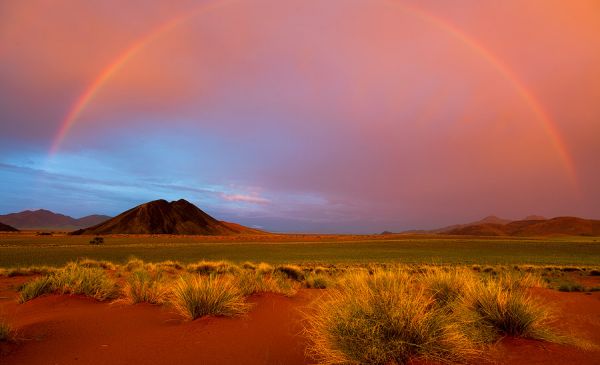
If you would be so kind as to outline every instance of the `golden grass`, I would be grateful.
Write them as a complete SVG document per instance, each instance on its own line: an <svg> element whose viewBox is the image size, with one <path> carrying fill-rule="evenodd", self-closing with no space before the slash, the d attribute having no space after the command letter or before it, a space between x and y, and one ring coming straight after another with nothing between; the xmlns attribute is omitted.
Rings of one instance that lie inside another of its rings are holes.
<svg viewBox="0 0 600 365"><path fill-rule="evenodd" d="M280 265L275 268L275 272L277 272L282 274L286 276L290 279L297 281L302 281L304 278L304 273L302 268L296 265Z"/></svg>
<svg viewBox="0 0 600 365"><path fill-rule="evenodd" d="M416 358L446 362L461 362L478 358L488 344L505 335L557 342L566 342L564 337L553 331L550 326L551 315L548 309L531 295L528 288L545 285L539 276L527 272L511 273L502 268L495 268L495 275L475 274L473 270L462 267L435 267L421 266L386 270L372 268L350 271L317 302L307 318L306 332L310 341L309 353L320 363L327 364L405 364Z"/></svg>
<svg viewBox="0 0 600 365"><path fill-rule="evenodd" d="M462 333L459 324L448 316L446 311L434 305L434 298L422 287L412 285L410 275L404 272L392 272L376 271L371 275L359 272L347 275L337 288L332 289L316 305L312 314L307 317L306 333L311 342L310 353L320 364L388 364L392 363L405 364L414 358L420 358L445 361L463 361L479 354L479 348Z"/></svg>
<svg viewBox="0 0 600 365"><path fill-rule="evenodd" d="M266 293L270 293L281 294L289 297L294 296L297 292L298 287L297 283L290 282L287 278L282 275L272 274L262 274L258 272L243 272L234 276L233 279L240 290L246 296L255 294Z"/></svg>
<svg viewBox="0 0 600 365"><path fill-rule="evenodd" d="M130 274L127 278L122 290L124 301L134 304L143 302L153 304L162 304L167 302L169 298L170 289L163 276L160 271L156 272L151 272L144 270L137 270Z"/></svg>
<svg viewBox="0 0 600 365"><path fill-rule="evenodd" d="M187 265L186 269L190 272L204 275L221 274L232 274L241 271L239 267L232 263L227 261L219 261L215 262L207 261L200 261L200 262Z"/></svg>
<svg viewBox="0 0 600 365"><path fill-rule="evenodd" d="M206 315L225 316L233 316L243 314L249 310L250 306L245 300L242 292L231 278L223 276L202 276L195 274L180 277L173 287L173 292L171 303L176 310L185 317L192 320Z"/></svg>
<svg viewBox="0 0 600 365"><path fill-rule="evenodd" d="M33 280L27 283L21 288L19 300L22 303L47 293L68 294L78 294L85 295L100 300L113 299L117 294L117 289L115 281L109 277L103 269L99 268L91 268L79 266L77 263L69 263L64 268L55 271L48 275Z"/></svg>

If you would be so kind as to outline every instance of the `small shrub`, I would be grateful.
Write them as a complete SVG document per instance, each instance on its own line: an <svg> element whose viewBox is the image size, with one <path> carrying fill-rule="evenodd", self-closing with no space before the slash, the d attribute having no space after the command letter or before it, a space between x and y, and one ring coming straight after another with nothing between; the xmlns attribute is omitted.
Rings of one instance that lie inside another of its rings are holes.
<svg viewBox="0 0 600 365"><path fill-rule="evenodd" d="M89 241L89 244L94 245L99 245L104 244L104 238L102 237L94 237L93 239Z"/></svg>
<svg viewBox="0 0 600 365"><path fill-rule="evenodd" d="M560 284L559 283L558 289L559 291L564 292L584 292L585 290L584 286L581 285L581 284L569 282L565 282Z"/></svg>
<svg viewBox="0 0 600 365"><path fill-rule="evenodd" d="M221 276L217 277L212 276L206 277L195 275L189 275L180 278L174 286L173 293L172 304L177 311L184 316L192 320L206 315L227 316L233 316L245 313L249 310L249 305L245 301L241 291L235 285L233 281L229 278Z"/></svg>

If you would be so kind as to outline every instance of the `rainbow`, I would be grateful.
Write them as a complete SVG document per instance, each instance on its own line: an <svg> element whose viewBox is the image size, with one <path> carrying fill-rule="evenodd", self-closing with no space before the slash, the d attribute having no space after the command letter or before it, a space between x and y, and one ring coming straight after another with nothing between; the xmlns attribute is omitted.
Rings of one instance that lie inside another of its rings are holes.
<svg viewBox="0 0 600 365"><path fill-rule="evenodd" d="M91 103L102 88L122 67L142 50L154 41L183 23L196 16L214 9L231 1L223 0L221 2L217 2L199 5L188 12L171 19L161 24L150 32L133 43L106 67L97 76L87 87L84 91L75 101L69 109L69 111L61 123L58 131L51 145L49 153L51 157L56 154L68 133L76 123L84 110Z"/></svg>
<svg viewBox="0 0 600 365"><path fill-rule="evenodd" d="M566 170L569 180L574 187L578 187L578 179L574 163L567 147L555 123L542 105L524 83L500 58L484 47L478 42L450 23L426 11L415 6L394 1L390 1L392 4L397 5L407 12L432 25L445 32L465 45L481 57L496 70L512 85L514 89L534 114L549 138L560 159Z"/></svg>
<svg viewBox="0 0 600 365"><path fill-rule="evenodd" d="M480 56L511 84L520 97L532 111L548 136L562 163L572 184L577 187L577 176L575 168L567 147L558 129L552 119L534 95L514 72L494 54L454 25L420 8L400 2L389 0L391 4L397 6L404 11L445 32L466 46ZM82 94L78 97L61 123L58 132L51 145L50 156L54 155L59 149L71 128L75 125L85 108L90 104L103 86L130 60L143 49L158 38L201 13L205 13L232 1L223 0L219 2L202 4L185 14L176 17L162 24L132 44L105 68L100 73L88 86Z"/></svg>

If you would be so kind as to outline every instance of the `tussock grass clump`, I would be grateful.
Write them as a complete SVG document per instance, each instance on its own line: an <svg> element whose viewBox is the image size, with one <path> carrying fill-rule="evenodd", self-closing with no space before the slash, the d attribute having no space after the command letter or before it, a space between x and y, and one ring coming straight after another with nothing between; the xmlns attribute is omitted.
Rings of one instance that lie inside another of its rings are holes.
<svg viewBox="0 0 600 365"><path fill-rule="evenodd" d="M304 274L303 270L299 267L295 265L282 265L275 268L275 272L281 273L285 275L289 278L296 281L302 281L304 278Z"/></svg>
<svg viewBox="0 0 600 365"><path fill-rule="evenodd" d="M51 276L53 291L62 294L82 294L100 300L105 300L114 298L117 294L117 290L116 283L106 273L103 269L97 268L85 268L73 263L69 263L66 267L58 271Z"/></svg>
<svg viewBox="0 0 600 365"><path fill-rule="evenodd" d="M52 281L51 277L47 276L45 277L37 278L31 281L26 283L21 287L18 299L18 303L23 303L35 298L52 292L53 288L52 285Z"/></svg>
<svg viewBox="0 0 600 365"><path fill-rule="evenodd" d="M3 318L0 318L0 342L5 342L10 341L12 340L14 336L14 332L11 325Z"/></svg>
<svg viewBox="0 0 600 365"><path fill-rule="evenodd" d="M401 272L389 272L375 271L372 275L361 273L352 273L346 277L338 288L333 289L321 300L317 303L313 314L308 317L306 332L311 341L310 352L317 361L324 364L352 363L357 364L405 364L414 358L419 358L446 361L463 361L480 353L477 346L463 334L457 321L449 317L447 311L433 304L435 300L423 287L412 283L408 274Z"/></svg>
<svg viewBox="0 0 600 365"><path fill-rule="evenodd" d="M48 293L71 294L80 294L92 297L98 300L104 300L114 298L117 293L116 283L107 275L103 269L82 267L75 263L70 263L62 269L57 270L49 275L34 280L26 284L21 288L19 300L22 303Z"/></svg>
<svg viewBox="0 0 600 365"><path fill-rule="evenodd" d="M254 263L247 261L242 264L242 268L245 270L255 270L257 269L257 265L254 264Z"/></svg>
<svg viewBox="0 0 600 365"><path fill-rule="evenodd" d="M84 258L86 259L82 259L77 262L79 266L89 268L101 268L107 270L115 270L116 266L112 263L111 262L102 260L102 261L90 259Z"/></svg>
<svg viewBox="0 0 600 365"><path fill-rule="evenodd" d="M480 280L470 271L463 268L450 268L446 270L440 269L434 269L423 274L418 278L427 291L435 300L437 305L444 306L448 305L455 301L461 296L470 291L475 287Z"/></svg>
<svg viewBox="0 0 600 365"><path fill-rule="evenodd" d="M310 274L305 278L304 282L304 286L307 288L320 289L324 289L330 287L334 284L334 280L329 276L322 274L318 274Z"/></svg>
<svg viewBox="0 0 600 365"><path fill-rule="evenodd" d="M559 338L549 328L550 315L544 306L533 298L526 290L516 287L508 287L500 281L489 281L482 284L468 296L463 304L464 308L468 310L475 325L480 326L480 330L486 334L495 333L495 337L506 335L518 337L555 341Z"/></svg>
<svg viewBox="0 0 600 365"><path fill-rule="evenodd" d="M232 263L225 261L210 262L208 261L201 261L201 262L190 264L186 267L189 272L197 273L203 275L226 274L231 274L239 272L240 268Z"/></svg>
<svg viewBox="0 0 600 365"><path fill-rule="evenodd" d="M130 258L126 264L125 263L124 269L129 272L130 272L141 269L144 267L144 261L136 258Z"/></svg>
<svg viewBox="0 0 600 365"><path fill-rule="evenodd" d="M211 276L187 275L180 278L173 287L172 304L177 311L184 316L192 320L206 315L225 316L233 316L245 313L249 310L250 305L245 302L243 294L232 279L224 276Z"/></svg>
<svg viewBox="0 0 600 365"><path fill-rule="evenodd" d="M143 270L139 270L132 273L127 279L123 287L122 291L125 301L133 304L145 302L152 304L161 304L167 302L170 293L170 289L164 281L160 272L150 272Z"/></svg>
<svg viewBox="0 0 600 365"><path fill-rule="evenodd" d="M262 262L257 265L256 270L257 273L265 275L266 274L271 274L274 270L274 268L269 264Z"/></svg>
<svg viewBox="0 0 600 365"><path fill-rule="evenodd" d="M155 264L153 268L147 267L146 269L150 271L162 272L170 274L175 274L180 271L184 270L185 268L182 264L176 261L168 260L167 261L163 261Z"/></svg>
<svg viewBox="0 0 600 365"><path fill-rule="evenodd" d="M245 296L263 293L270 293L281 294L289 297L294 296L297 292L297 288L298 284L291 281L282 275L272 274L263 275L256 272L243 272L234 276L234 280L236 285Z"/></svg>

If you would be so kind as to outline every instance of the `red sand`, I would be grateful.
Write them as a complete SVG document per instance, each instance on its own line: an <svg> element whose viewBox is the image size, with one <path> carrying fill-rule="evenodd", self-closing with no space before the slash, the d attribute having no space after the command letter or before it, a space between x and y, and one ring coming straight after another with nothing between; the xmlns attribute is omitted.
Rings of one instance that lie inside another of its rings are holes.
<svg viewBox="0 0 600 365"><path fill-rule="evenodd" d="M240 318L204 318L194 321L185 321L168 308L143 304L134 305L101 303L92 299L76 296L46 296L21 305L15 302L16 293L13 287L28 279L24 278L0 278L0 315L6 316L18 331L20 340L16 343L0 345L0 363L5 364L260 364L306 364L312 361L304 356L306 342L301 333L301 310L321 293L316 290L302 290L294 299L270 294L252 297L250 301L256 305L248 315ZM504 339L489 351L493 362L500 364L600 364L600 348L586 351L573 347L519 339ZM562 293L545 289L536 289L535 294L554 305L560 314L556 325L600 347L600 294Z"/></svg>

